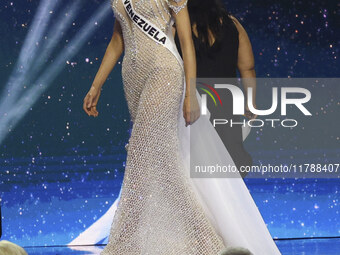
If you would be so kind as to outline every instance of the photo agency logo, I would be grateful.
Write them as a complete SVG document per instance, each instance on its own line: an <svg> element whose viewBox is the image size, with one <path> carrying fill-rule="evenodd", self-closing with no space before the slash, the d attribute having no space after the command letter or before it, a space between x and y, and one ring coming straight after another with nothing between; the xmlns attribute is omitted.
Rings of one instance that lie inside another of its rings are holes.
<svg viewBox="0 0 340 255"><path fill-rule="evenodd" d="M190 177L195 178L238 178L243 177L254 178L339 178L339 157L340 153L338 143L340 139L338 127L340 85L340 79L336 78L249 78L245 79L209 78L199 78L194 81L198 92L200 95L199 100L201 115L201 119L190 128ZM246 137L248 141L249 153L243 145ZM251 139L247 138L252 131Z"/></svg>
<svg viewBox="0 0 340 255"><path fill-rule="evenodd" d="M266 95L265 100L261 99L261 103L265 102L266 106L270 102L270 105L262 108L255 106L259 105L256 100L256 86L263 84L263 78L260 82L258 79L237 79L223 81L219 80L207 80L201 81L197 78L197 88L201 95L201 115L207 115L209 111L217 111L213 108L219 107L220 114L216 114L223 117L223 112L231 114L226 114L226 118L213 118L212 122L214 127L218 125L230 125L231 127L235 125L240 125L244 127L261 128L265 126L291 128L297 127L299 123L298 118L287 118L287 108L289 107L294 111L298 111L305 116L312 116L311 112L307 109L306 104L311 101L311 92L307 88L299 87L279 87L275 86L267 88L268 92L270 91L270 95ZM255 116L238 121L231 117L236 115L251 116ZM242 90L240 85L244 86Z"/></svg>

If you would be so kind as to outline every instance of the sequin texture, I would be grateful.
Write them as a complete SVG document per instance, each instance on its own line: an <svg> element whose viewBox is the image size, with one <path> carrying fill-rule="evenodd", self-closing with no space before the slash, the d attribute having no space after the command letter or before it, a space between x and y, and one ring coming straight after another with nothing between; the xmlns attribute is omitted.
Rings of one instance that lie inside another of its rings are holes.
<svg viewBox="0 0 340 255"><path fill-rule="evenodd" d="M221 238L215 231L206 216L193 191L190 181L184 171L184 167L180 153L180 146L178 134L178 120L182 117L181 101L184 91L184 70L176 58L168 49L152 40L133 24L125 12L122 0L112 0L112 6L116 17L122 27L125 49L125 53L122 65L122 74L124 86L124 92L133 124L131 135L127 149L127 157L122 189L121 198L112 224L108 243L101 255L197 255L217 255L225 247ZM155 24L166 33L170 27L171 13L175 15L186 5L187 1L151 0L132 1L136 11Z"/></svg>

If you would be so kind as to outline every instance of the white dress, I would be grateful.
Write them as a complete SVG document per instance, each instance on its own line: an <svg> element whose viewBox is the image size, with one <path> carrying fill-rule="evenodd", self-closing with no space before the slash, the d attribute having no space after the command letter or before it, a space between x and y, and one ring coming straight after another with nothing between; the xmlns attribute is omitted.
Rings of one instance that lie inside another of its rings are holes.
<svg viewBox="0 0 340 255"><path fill-rule="evenodd" d="M248 249L255 255L275 255L280 254L242 178L229 178L211 179L213 178L195 179L189 177L189 160L201 159L226 165L234 164L229 154L209 120L209 115L202 116L191 126L185 128L182 110L185 92L184 70L172 53L163 46L152 41L131 22L124 9L122 0L113 0L114 12L122 27L125 49L122 71L124 90L133 124L133 128L129 142L124 178L120 197L102 217L70 243L70 245L93 244L107 238L108 243L101 255L202 255L217 255L228 246L240 246ZM156 24L168 35L171 28L171 10L178 13L188 1L182 0L132 0L134 6L137 11Z"/></svg>

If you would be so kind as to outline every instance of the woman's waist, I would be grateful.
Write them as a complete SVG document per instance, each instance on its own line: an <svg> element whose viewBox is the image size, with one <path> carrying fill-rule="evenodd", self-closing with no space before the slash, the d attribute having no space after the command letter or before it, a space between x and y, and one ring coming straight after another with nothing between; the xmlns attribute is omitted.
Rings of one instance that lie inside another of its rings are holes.
<svg viewBox="0 0 340 255"><path fill-rule="evenodd" d="M126 49L123 60L123 65L132 65L136 67L140 67L148 69L156 67L173 68L177 68L180 64L175 55L174 55L166 48L162 46L164 49L154 49L154 46L147 49L143 48L143 49L139 48L133 49Z"/></svg>

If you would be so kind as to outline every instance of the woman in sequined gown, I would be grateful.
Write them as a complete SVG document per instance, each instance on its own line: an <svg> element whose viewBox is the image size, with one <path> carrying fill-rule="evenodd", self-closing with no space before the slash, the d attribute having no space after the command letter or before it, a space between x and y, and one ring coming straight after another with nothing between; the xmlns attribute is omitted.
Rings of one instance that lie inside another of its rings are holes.
<svg viewBox="0 0 340 255"><path fill-rule="evenodd" d="M123 3L128 0L112 0L112 6L116 19L112 39L107 49L100 68L90 89L85 98L83 108L89 116L98 116L97 105L101 88L123 51L125 52L122 67L124 90L133 126L128 146L125 172L118 207L113 212L114 216L107 245L101 254L107 255L217 255L225 251L226 247L239 246L256 248L255 255L272 255L281 254L273 248L271 236L266 232L263 221L241 177L222 180L198 180L194 182L189 178L187 161L190 152L187 148L190 128L193 134L195 147L200 149L190 153L191 156L198 157L205 155L218 156L228 163L234 163L207 118L200 117L196 87L187 85L191 77L196 77L195 53L191 35L191 27L186 5L188 0L132 0L135 10L151 21L171 37L171 26L175 21L182 50L184 65L166 48L150 39L133 23L125 11ZM100 219L100 223L90 227L96 230L93 235L101 236L100 227L106 228L110 222L102 220L105 215ZM229 254L250 254L240 250L236 253L229 249ZM199 136L201 131L209 134L209 136ZM223 211L214 210L223 205Z"/></svg>
<svg viewBox="0 0 340 255"><path fill-rule="evenodd" d="M193 124L199 116L199 108L197 100L195 87L184 86L184 79L189 83L190 78L196 75L195 55L191 35L190 23L186 6L187 0L132 0L134 9L156 25L166 33L171 29L171 21L176 20L184 57L184 68L169 50L162 45L151 40L131 21L124 8L123 0L113 0L112 5L116 19L114 35L109 47L115 47L114 51L105 55L100 69L88 94L84 100L84 110L90 115L98 116L96 106L100 92L100 88L120 55L124 47L125 54L122 65L122 73L125 95L133 125L127 153L127 159L120 201L113 220L108 244L101 254L119 255L148 254L165 254L169 255L188 254L196 254L215 255L222 251L225 246L221 238L214 230L191 188L189 178L185 175L183 163L181 159L178 132L179 118L185 118L186 125ZM185 92L185 100L182 114L181 102Z"/></svg>

